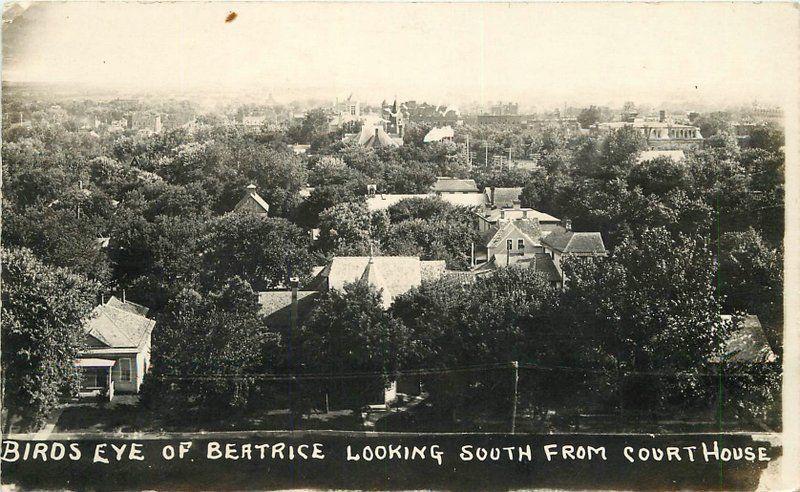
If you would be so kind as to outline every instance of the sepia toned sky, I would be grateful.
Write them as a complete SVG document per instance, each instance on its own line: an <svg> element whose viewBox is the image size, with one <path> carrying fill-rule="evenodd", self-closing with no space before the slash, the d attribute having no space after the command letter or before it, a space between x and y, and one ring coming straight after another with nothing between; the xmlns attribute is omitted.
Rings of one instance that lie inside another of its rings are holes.
<svg viewBox="0 0 800 492"><path fill-rule="evenodd" d="M33 3L26 11L3 27L3 78L8 81L61 82L112 88L273 92L276 97L345 97L351 92L361 100L378 101L396 96L438 102L515 100L527 105L602 103L630 100L657 104L667 100L733 103L758 101L780 103L797 62L798 11L788 4L544 4L182 3ZM235 21L224 22L231 10L237 13Z"/></svg>

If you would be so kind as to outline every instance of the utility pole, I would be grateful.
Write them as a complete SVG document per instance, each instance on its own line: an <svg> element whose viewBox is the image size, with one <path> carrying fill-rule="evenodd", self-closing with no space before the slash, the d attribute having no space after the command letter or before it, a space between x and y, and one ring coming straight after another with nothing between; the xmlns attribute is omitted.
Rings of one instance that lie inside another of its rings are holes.
<svg viewBox="0 0 800 492"><path fill-rule="evenodd" d="M514 387L513 404L512 413L511 434L515 434L516 426L517 407L518 401L518 370L519 366L518 361L513 361L512 365L514 369Z"/></svg>

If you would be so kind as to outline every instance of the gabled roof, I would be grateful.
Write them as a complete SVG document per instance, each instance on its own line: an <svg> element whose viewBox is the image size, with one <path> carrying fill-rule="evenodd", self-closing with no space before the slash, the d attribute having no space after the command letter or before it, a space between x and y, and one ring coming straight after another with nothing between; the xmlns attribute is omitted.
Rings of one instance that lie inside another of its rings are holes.
<svg viewBox="0 0 800 492"><path fill-rule="evenodd" d="M328 287L334 289L341 289L345 284L364 279L376 288L382 291L384 305L388 307L396 296L405 293L413 287L420 285L422 278L422 266L419 257L400 256L346 257L333 257L328 267L320 274L327 276Z"/></svg>
<svg viewBox="0 0 800 492"><path fill-rule="evenodd" d="M432 185L431 190L436 193L445 192L478 192L478 189L474 179L463 179L448 177L437 177L436 182Z"/></svg>
<svg viewBox="0 0 800 492"><path fill-rule="evenodd" d="M595 254L605 254L606 252L600 232L581 232L567 231L562 233L554 232L542 238L541 242L562 253L567 253L586 254L590 253Z"/></svg>
<svg viewBox="0 0 800 492"><path fill-rule="evenodd" d="M269 209L269 205L256 191L256 186L251 184L247 187L247 191L241 200L235 205L234 210L237 211L243 211L263 213L268 213Z"/></svg>
<svg viewBox="0 0 800 492"><path fill-rule="evenodd" d="M139 348L151 334L155 321L133 312L105 304L97 306L93 311L92 318L84 326L85 334L97 341L102 346L109 348ZM96 347L98 343L91 343Z"/></svg>
<svg viewBox="0 0 800 492"><path fill-rule="evenodd" d="M482 236L483 244L488 248L495 246L510 233L516 230L528 238L532 243L538 243L541 235L537 221L534 219L514 219L516 220L502 221L488 229Z"/></svg>
<svg viewBox="0 0 800 492"><path fill-rule="evenodd" d="M383 128L379 126L374 126L364 125L355 138L355 140L359 145L367 147L399 147L400 145L398 141L389 136Z"/></svg>

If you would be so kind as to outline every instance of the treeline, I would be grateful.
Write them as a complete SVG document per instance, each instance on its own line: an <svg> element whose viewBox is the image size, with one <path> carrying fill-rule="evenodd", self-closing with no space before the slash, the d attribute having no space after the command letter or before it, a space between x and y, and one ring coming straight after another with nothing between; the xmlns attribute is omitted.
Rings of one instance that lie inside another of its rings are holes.
<svg viewBox="0 0 800 492"><path fill-rule="evenodd" d="M152 308L159 321L153 336L153 372L148 378L146 397L166 409L242 409L277 397L254 383L256 373L391 371L406 368L456 365L481 361L568 361L576 367L606 372L678 371L689 375L682 385L642 385L623 377L608 395L643 394L646 402L671 403L682 391L700 401L709 391L703 378L725 332L717 314L738 311L759 314L778 353L782 331L783 154L775 137L751 139L751 148L741 150L724 130L709 139L707 150L690 153L683 164L664 159L635 163L642 142L625 130L603 139L565 135L548 130L525 141L526 151L538 164L536 171L469 169L463 151L454 143L422 145L423 128L409 128L406 145L396 149L365 149L343 143L313 111L304 121L285 130L246 131L216 124L148 136L94 136L55 125L35 124L30 128L4 127L3 164L3 371L5 388L20 388L5 406L36 425L52 407L60 390L73 387L76 374L71 362L81 345L82 324L102 293L120 293ZM604 262L568 264L569 289L554 293L532 272L509 269L466 286L447 280L424 286L400 298L389 312L380 309L379 294L362 285L324 294L298 335L269 328L258 312L256 291L286 287L289 276L304 277L333 254L383 253L445 260L451 269L467 268L473 234L468 213L436 200L410 200L373 215L363 202L368 183L385 193L425 193L437 175L468 177L472 173L482 186L523 186L523 204L572 221L577 230L601 230L613 254ZM251 182L270 205L269 219L229 213ZM755 379L730 395L745 398L758 383L764 401L774 398L773 385ZM314 157L294 156L287 143L312 143ZM517 138L516 128L492 128L499 142ZM201 383L186 379L186 374L209 376ZM687 343L686 355L679 357L673 347ZM59 341L58 347L41 343L47 336ZM307 185L314 187L306 199L299 193ZM319 238L312 241L311 228L319 228Z"/></svg>

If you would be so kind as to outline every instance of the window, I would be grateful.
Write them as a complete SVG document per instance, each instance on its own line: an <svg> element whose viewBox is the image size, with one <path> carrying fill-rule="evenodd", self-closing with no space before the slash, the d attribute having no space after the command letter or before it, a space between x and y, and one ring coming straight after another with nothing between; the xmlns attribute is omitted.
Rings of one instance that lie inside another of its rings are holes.
<svg viewBox="0 0 800 492"><path fill-rule="evenodd" d="M112 378L114 381L129 382L131 381L131 358L121 358L116 361L118 362L113 366L112 374Z"/></svg>
<svg viewBox="0 0 800 492"><path fill-rule="evenodd" d="M513 247L513 240L511 239L507 239L506 244L506 248L507 250L511 250Z"/></svg>
<svg viewBox="0 0 800 492"><path fill-rule="evenodd" d="M520 239L517 240L517 249L520 250L524 250L525 248L524 244L524 240L520 238Z"/></svg>

